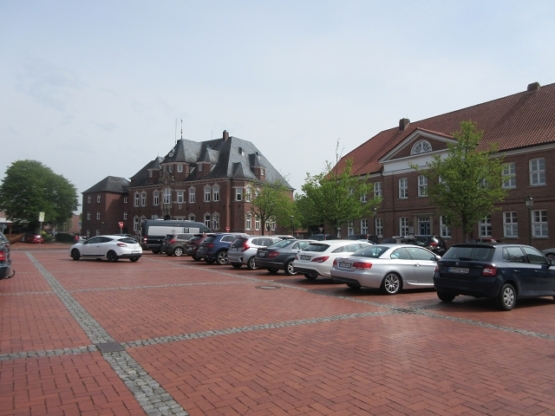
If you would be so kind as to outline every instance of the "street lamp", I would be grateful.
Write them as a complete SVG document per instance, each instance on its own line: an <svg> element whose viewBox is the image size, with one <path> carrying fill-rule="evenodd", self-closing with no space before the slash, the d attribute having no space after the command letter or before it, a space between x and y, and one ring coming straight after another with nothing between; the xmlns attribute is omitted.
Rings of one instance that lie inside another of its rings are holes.
<svg viewBox="0 0 555 416"><path fill-rule="evenodd" d="M291 215L291 231L292 231L291 235L294 236L294 215Z"/></svg>
<svg viewBox="0 0 555 416"><path fill-rule="evenodd" d="M529 244L531 247L532 231L532 222L531 211L533 204L533 199L534 198L529 195L527 195L525 199L525 203L528 210L529 228L528 234L529 240Z"/></svg>
<svg viewBox="0 0 555 416"><path fill-rule="evenodd" d="M378 208L376 207L374 207L373 210L373 214L374 230L374 235L376 235L377 237L377 233L376 218Z"/></svg>

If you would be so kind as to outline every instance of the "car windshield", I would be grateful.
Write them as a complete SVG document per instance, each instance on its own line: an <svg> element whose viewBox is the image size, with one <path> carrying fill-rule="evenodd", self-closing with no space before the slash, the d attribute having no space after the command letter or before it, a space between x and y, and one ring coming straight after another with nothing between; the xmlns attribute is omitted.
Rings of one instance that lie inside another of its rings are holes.
<svg viewBox="0 0 555 416"><path fill-rule="evenodd" d="M389 249L389 247L383 246L371 246L360 249L354 253L353 254L352 256L359 257L375 258L379 258L383 253Z"/></svg>
<svg viewBox="0 0 555 416"><path fill-rule="evenodd" d="M491 261L492 258L495 251L494 247L487 247L467 246L462 246L460 247L451 247L445 254L441 259L452 260L464 260L468 261L472 260L477 261Z"/></svg>
<svg viewBox="0 0 555 416"><path fill-rule="evenodd" d="M121 238L117 241L122 242L128 244L135 244L138 242L134 239L129 237L123 237L125 238Z"/></svg>
<svg viewBox="0 0 555 416"><path fill-rule="evenodd" d="M214 241L216 237L214 236L208 236L204 239L203 243L209 243Z"/></svg>
<svg viewBox="0 0 555 416"><path fill-rule="evenodd" d="M296 240L289 239L285 239L277 242L270 246L272 248L283 248L288 246L294 243Z"/></svg>
<svg viewBox="0 0 555 416"><path fill-rule="evenodd" d="M238 238L234 240L231 246L235 248L242 247L244 242L248 239L245 238L239 237Z"/></svg>
<svg viewBox="0 0 555 416"><path fill-rule="evenodd" d="M326 251L329 247L329 245L328 244L324 244L312 243L313 244L309 244L304 250L307 251L318 252L322 252Z"/></svg>

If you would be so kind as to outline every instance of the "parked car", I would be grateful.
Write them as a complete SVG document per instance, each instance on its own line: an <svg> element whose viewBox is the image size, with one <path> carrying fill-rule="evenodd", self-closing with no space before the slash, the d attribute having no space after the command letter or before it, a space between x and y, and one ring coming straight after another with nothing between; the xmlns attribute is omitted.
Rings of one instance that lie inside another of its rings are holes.
<svg viewBox="0 0 555 416"><path fill-rule="evenodd" d="M295 272L303 274L308 279L315 279L319 276L330 277L330 272L334 261L336 257L347 257L362 248L373 246L371 243L353 241L351 240L332 240L328 241L319 241L311 243L303 250L297 254L293 263L293 268Z"/></svg>
<svg viewBox="0 0 555 416"><path fill-rule="evenodd" d="M166 236L162 243L160 250L162 253L166 253L169 256L175 256L179 257L186 254L188 242L193 236L193 234L183 234L170 234Z"/></svg>
<svg viewBox="0 0 555 416"><path fill-rule="evenodd" d="M10 247L10 242L8 238L1 232L0 233L0 243L4 243L8 249L9 251Z"/></svg>
<svg viewBox="0 0 555 416"><path fill-rule="evenodd" d="M330 275L334 281L345 283L348 287L357 289L363 287L381 289L384 293L392 295L406 289L433 288L433 279L435 268L440 257L434 253L424 248L405 244L381 244L361 249L347 257L338 257L334 260Z"/></svg>
<svg viewBox="0 0 555 416"><path fill-rule="evenodd" d="M478 238L473 238L466 241L466 242L471 243L473 242L478 243L499 243L503 242L499 239L497 239L486 237L482 237Z"/></svg>
<svg viewBox="0 0 555 416"><path fill-rule="evenodd" d="M287 275L296 275L292 264L296 254L315 240L284 239L266 248L262 248L258 249L255 260L255 263L258 268L266 268L271 273L276 273L280 270L284 270Z"/></svg>
<svg viewBox="0 0 555 416"><path fill-rule="evenodd" d="M191 255L194 260L199 261L202 259L196 256L196 254L200 245L208 235L209 234L194 234L192 238L189 240L187 248L187 255Z"/></svg>
<svg viewBox="0 0 555 416"><path fill-rule="evenodd" d="M136 263L142 255L142 249L139 243L134 239L127 237L108 235L101 235L92 237L83 242L79 242L72 245L70 249L70 255L72 259L77 261L81 258L91 258L98 259L105 258L109 261L117 261L121 258L127 258L131 261Z"/></svg>
<svg viewBox="0 0 555 416"><path fill-rule="evenodd" d="M32 235L27 235L25 238L25 242L28 243L44 243L44 238L39 234L30 234Z"/></svg>
<svg viewBox="0 0 555 416"><path fill-rule="evenodd" d="M390 238L386 238L381 241L381 244L412 244L420 246L425 248L441 256L445 253L446 249L446 245L444 240L440 236L434 235L409 235L405 236L395 236Z"/></svg>
<svg viewBox="0 0 555 416"><path fill-rule="evenodd" d="M542 250L542 254L543 254L550 260L555 260L555 248L550 248L548 249Z"/></svg>
<svg viewBox="0 0 555 416"><path fill-rule="evenodd" d="M310 239L317 241L332 240L337 239L337 237L332 234L315 234L311 236L310 235Z"/></svg>
<svg viewBox="0 0 555 416"><path fill-rule="evenodd" d="M449 304L457 295L465 295L495 299L499 309L507 311L513 309L518 298L549 296L555 297L555 266L555 260L549 260L540 252L531 246L516 244L475 243L454 244L438 262L434 276L434 283L439 299Z"/></svg>
<svg viewBox="0 0 555 416"><path fill-rule="evenodd" d="M16 272L13 273L11 268L12 264L10 253L10 247L9 242L1 232L0 243L0 280L12 278Z"/></svg>
<svg viewBox="0 0 555 416"><path fill-rule="evenodd" d="M220 265L224 265L228 263L228 251L231 244L239 237L249 237L243 233L218 233L216 234L209 234L201 243L196 253L196 257L204 259L209 264L216 263Z"/></svg>
<svg viewBox="0 0 555 416"><path fill-rule="evenodd" d="M247 237L243 236L236 239L231 245L228 252L228 259L230 264L235 268L240 268L243 264L247 265L248 269L253 270L257 268L256 261L256 256L258 249L268 247L282 240L281 238L273 236L251 236Z"/></svg>
<svg viewBox="0 0 555 416"><path fill-rule="evenodd" d="M349 240L364 241L370 242L374 244L378 244L379 241L378 236L374 235L366 234L353 234L346 237L344 238Z"/></svg>

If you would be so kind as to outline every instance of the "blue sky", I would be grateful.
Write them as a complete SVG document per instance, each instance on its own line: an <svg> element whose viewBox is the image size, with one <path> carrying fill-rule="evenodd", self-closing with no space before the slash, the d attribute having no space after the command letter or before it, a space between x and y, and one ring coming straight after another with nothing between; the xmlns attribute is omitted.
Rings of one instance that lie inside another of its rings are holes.
<svg viewBox="0 0 555 416"><path fill-rule="evenodd" d="M199 141L220 137L225 128L231 135L253 142L298 191L308 174L322 173L326 161L334 162L337 141L343 155L381 131L396 126L401 117L415 121L523 91L530 82L555 83L555 4L552 0L508 1L311 1L112 1L96 0L62 1L2 0L0 4L0 178L11 163L23 159L37 159L68 179L82 192L109 175L129 178L153 158L165 155L173 145L183 122L183 138Z"/></svg>

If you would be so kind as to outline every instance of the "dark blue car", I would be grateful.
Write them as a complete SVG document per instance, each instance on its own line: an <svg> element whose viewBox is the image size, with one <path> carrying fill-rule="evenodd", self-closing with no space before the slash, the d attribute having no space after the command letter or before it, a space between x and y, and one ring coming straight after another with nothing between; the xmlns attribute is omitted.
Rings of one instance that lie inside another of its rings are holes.
<svg viewBox="0 0 555 416"><path fill-rule="evenodd" d="M454 244L438 262L434 275L434 284L438 297L444 302L449 303L458 295L465 295L495 299L499 308L506 311L513 309L518 298L549 296L555 296L555 261L549 260L540 252L531 246L515 244L475 243Z"/></svg>

